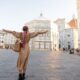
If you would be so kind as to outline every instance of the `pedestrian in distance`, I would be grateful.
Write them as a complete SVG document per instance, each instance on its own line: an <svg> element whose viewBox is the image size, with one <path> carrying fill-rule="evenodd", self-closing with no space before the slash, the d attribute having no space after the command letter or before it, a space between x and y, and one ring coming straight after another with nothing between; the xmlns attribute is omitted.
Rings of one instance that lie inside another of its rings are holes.
<svg viewBox="0 0 80 80"><path fill-rule="evenodd" d="M17 62L17 68L19 72L18 80L24 80L25 78L25 74L27 69L28 59L29 61L30 50L29 43L30 39L35 37L41 34L45 34L49 31L48 30L35 32L29 32L29 30L28 26L23 26L23 32L19 32L8 30L3 29L3 31L7 32L5 33L10 33L11 34L17 38L20 38L21 42L20 48L21 47L19 52L19 56ZM14 49L13 48L13 50L14 50Z"/></svg>

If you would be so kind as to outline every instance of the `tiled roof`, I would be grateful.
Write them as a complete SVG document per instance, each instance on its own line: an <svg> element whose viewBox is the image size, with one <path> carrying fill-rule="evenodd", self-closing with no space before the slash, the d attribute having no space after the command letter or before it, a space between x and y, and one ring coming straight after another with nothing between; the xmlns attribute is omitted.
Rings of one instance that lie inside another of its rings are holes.
<svg viewBox="0 0 80 80"><path fill-rule="evenodd" d="M77 28L78 27L77 24L77 19L73 19L69 21L68 24L71 28Z"/></svg>

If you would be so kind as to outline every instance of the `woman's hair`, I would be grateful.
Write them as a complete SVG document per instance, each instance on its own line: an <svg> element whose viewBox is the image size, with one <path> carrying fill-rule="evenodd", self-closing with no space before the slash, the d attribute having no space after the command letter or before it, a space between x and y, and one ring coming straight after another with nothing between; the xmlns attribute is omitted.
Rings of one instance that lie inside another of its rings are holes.
<svg viewBox="0 0 80 80"><path fill-rule="evenodd" d="M23 26L23 31L28 31L28 26Z"/></svg>

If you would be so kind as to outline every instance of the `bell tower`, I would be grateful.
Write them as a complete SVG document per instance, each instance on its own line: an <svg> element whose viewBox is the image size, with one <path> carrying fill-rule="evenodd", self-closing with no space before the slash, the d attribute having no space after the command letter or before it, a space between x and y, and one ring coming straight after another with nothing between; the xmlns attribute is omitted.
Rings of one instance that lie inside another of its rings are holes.
<svg viewBox="0 0 80 80"><path fill-rule="evenodd" d="M78 21L78 28L80 28L80 0L77 0L77 9Z"/></svg>

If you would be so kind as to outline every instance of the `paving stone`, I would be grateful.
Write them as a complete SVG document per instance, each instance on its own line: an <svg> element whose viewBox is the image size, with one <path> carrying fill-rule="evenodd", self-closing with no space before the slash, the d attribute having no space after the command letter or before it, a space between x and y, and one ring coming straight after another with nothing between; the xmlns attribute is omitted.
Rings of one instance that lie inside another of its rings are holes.
<svg viewBox="0 0 80 80"><path fill-rule="evenodd" d="M79 56L75 54L69 54L69 52L57 52L51 51L53 52L45 51L31 51L30 57L26 73L26 79L24 80L80 80L80 56ZM18 72L16 68L16 64L18 56L18 54L10 50L7 50L4 49L0 50L0 80L17 80L18 76Z"/></svg>

